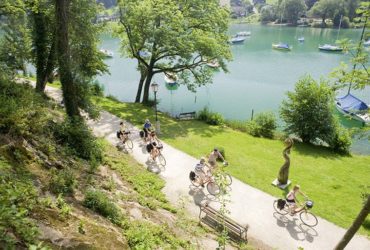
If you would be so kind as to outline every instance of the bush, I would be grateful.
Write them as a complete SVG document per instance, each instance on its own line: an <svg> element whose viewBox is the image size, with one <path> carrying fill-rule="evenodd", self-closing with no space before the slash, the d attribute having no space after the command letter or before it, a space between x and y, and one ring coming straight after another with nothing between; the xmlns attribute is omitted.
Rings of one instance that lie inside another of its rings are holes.
<svg viewBox="0 0 370 250"><path fill-rule="evenodd" d="M61 143L66 145L73 150L74 154L82 158L90 161L92 165L96 165L102 161L102 151L101 147L94 136L92 134L87 126L82 119L67 119L62 123L56 125L55 131L55 135L57 139L61 141Z"/></svg>
<svg viewBox="0 0 370 250"><path fill-rule="evenodd" d="M114 203L110 201L108 197L103 192L96 190L88 190L86 193L85 198L83 202L84 206L98 213L107 218L114 223L118 225L120 225L122 220L122 216L119 210Z"/></svg>
<svg viewBox="0 0 370 250"><path fill-rule="evenodd" d="M203 121L204 121L208 124L213 125L220 125L224 124L224 120L223 116L219 113L210 112L208 108L204 108L204 109L198 112L197 119Z"/></svg>
<svg viewBox="0 0 370 250"><path fill-rule="evenodd" d="M93 81L95 82L91 83L90 89L92 94L96 96L103 97L104 95L104 86L97 81Z"/></svg>
<svg viewBox="0 0 370 250"><path fill-rule="evenodd" d="M264 112L266 113L261 113L257 115L256 114L255 120L252 121L248 123L249 132L251 135L259 137L272 138L274 137L274 132L277 126L276 122L276 118L274 114L270 112Z"/></svg>
<svg viewBox="0 0 370 250"><path fill-rule="evenodd" d="M76 184L75 177L72 171L69 169L58 170L52 169L51 175L52 174L49 184L49 188L53 193L58 194L72 194L74 190L74 188Z"/></svg>
<svg viewBox="0 0 370 250"><path fill-rule="evenodd" d="M352 142L351 139L350 133L347 131L349 130L342 127L338 124L336 127L335 133L333 137L333 139L330 143L331 148L336 152L344 154L349 154L350 147Z"/></svg>

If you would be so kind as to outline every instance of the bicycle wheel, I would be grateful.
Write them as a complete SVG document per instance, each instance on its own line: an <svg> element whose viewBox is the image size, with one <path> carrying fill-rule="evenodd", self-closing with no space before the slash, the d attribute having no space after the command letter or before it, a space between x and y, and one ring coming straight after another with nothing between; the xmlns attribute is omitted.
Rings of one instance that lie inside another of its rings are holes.
<svg viewBox="0 0 370 250"><path fill-rule="evenodd" d="M306 211L302 211L300 214L300 218L303 224L308 225L306 226L312 227L316 226L318 223L318 221L316 217L313 213Z"/></svg>
<svg viewBox="0 0 370 250"><path fill-rule="evenodd" d="M285 215L289 213L289 206L286 204L285 204L283 209L280 209L278 206L278 200L275 200L273 204L273 207L274 209L278 214Z"/></svg>
<svg viewBox="0 0 370 250"><path fill-rule="evenodd" d="M133 149L133 143L131 139L127 139L125 143L125 145L126 145L128 149Z"/></svg>
<svg viewBox="0 0 370 250"><path fill-rule="evenodd" d="M164 167L166 165L166 161L163 155L161 154L159 154L157 158L158 158L158 161L160 165Z"/></svg>
<svg viewBox="0 0 370 250"><path fill-rule="evenodd" d="M208 192L212 195L214 196L219 194L220 193L220 189L218 185L215 182L211 181L212 182L208 182L207 187Z"/></svg>
<svg viewBox="0 0 370 250"><path fill-rule="evenodd" d="M224 173L224 176L223 177L227 186L230 186L232 183L232 178L228 173Z"/></svg>

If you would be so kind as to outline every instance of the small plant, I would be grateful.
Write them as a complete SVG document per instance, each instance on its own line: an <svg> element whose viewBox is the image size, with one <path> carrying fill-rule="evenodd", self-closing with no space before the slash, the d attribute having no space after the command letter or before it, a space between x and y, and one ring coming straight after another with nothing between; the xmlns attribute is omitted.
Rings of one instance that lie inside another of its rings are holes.
<svg viewBox="0 0 370 250"><path fill-rule="evenodd" d="M49 195L48 197L40 199L39 202L41 205L47 208L55 208L55 205L51 197Z"/></svg>
<svg viewBox="0 0 370 250"><path fill-rule="evenodd" d="M96 96L103 97L104 95L104 86L97 81L94 81L94 82L90 84L90 90L92 94Z"/></svg>
<svg viewBox="0 0 370 250"><path fill-rule="evenodd" d="M49 187L52 192L56 194L72 194L74 190L76 183L75 177L71 169L67 169L59 170L52 169L51 174L51 178L49 183Z"/></svg>
<svg viewBox="0 0 370 250"><path fill-rule="evenodd" d="M83 221L79 221L78 230L79 233L81 234L85 234L86 232L84 228L84 225Z"/></svg>
<svg viewBox="0 0 370 250"><path fill-rule="evenodd" d="M114 223L119 225L121 224L122 216L119 210L114 203L110 201L108 197L102 192L98 190L92 190L92 189L87 191L83 204L85 206L107 218Z"/></svg>
<svg viewBox="0 0 370 250"><path fill-rule="evenodd" d="M208 108L205 108L199 112L197 116L198 120L204 121L208 124L213 125L220 125L224 124L225 121L223 117L220 113L211 112Z"/></svg>
<svg viewBox="0 0 370 250"><path fill-rule="evenodd" d="M103 183L102 188L107 189L105 190L111 191L115 190L116 186L116 184L112 176L111 178L110 176L109 180Z"/></svg>
<svg viewBox="0 0 370 250"><path fill-rule="evenodd" d="M71 207L66 203L61 194L59 194L56 200L56 205L58 209L59 207L59 212L62 218L66 218L70 215L71 209Z"/></svg>
<svg viewBox="0 0 370 250"><path fill-rule="evenodd" d="M273 138L274 136L275 129L277 128L276 118L274 114L269 112L265 112L267 113L261 113L257 115L256 116L255 120L253 120L247 123L247 129L248 133L252 135L252 136L269 138Z"/></svg>

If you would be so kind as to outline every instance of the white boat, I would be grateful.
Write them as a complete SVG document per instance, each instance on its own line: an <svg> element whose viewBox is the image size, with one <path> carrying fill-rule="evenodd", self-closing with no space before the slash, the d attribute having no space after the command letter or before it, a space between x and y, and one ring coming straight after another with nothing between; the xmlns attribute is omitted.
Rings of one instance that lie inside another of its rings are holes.
<svg viewBox="0 0 370 250"><path fill-rule="evenodd" d="M100 49L99 51L105 56L103 57L109 58L113 58L114 54L112 51L105 49Z"/></svg>
<svg viewBox="0 0 370 250"><path fill-rule="evenodd" d="M164 79L167 84L171 85L175 85L177 82L178 78L176 74L168 72L163 73L165 74Z"/></svg>
<svg viewBox="0 0 370 250"><path fill-rule="evenodd" d="M246 39L246 37L242 37L234 36L236 37L232 37L230 40L230 43L233 44L239 44L244 43L244 42Z"/></svg>
<svg viewBox="0 0 370 250"><path fill-rule="evenodd" d="M277 50L286 51L290 51L292 48L289 44L285 43L279 43L277 44L272 44L272 48Z"/></svg>
<svg viewBox="0 0 370 250"><path fill-rule="evenodd" d="M299 37L298 40L300 42L304 42L305 40L305 38L303 37Z"/></svg>
<svg viewBox="0 0 370 250"><path fill-rule="evenodd" d="M348 94L342 97L337 97L336 100L336 107L339 112L354 119L364 123L370 123L369 107L366 103L349 93Z"/></svg>
<svg viewBox="0 0 370 250"><path fill-rule="evenodd" d="M366 47L370 46L370 39L364 42L364 46Z"/></svg>
<svg viewBox="0 0 370 250"><path fill-rule="evenodd" d="M324 51L339 52L343 51L343 48L339 46L328 44L323 44L325 45L320 45L318 46L319 50Z"/></svg>
<svg viewBox="0 0 370 250"><path fill-rule="evenodd" d="M211 67L212 68L219 68L220 66L219 62L215 59L207 62L207 66Z"/></svg>
<svg viewBox="0 0 370 250"><path fill-rule="evenodd" d="M243 32L239 32L233 37L244 37L251 36L251 32L249 31L241 31Z"/></svg>

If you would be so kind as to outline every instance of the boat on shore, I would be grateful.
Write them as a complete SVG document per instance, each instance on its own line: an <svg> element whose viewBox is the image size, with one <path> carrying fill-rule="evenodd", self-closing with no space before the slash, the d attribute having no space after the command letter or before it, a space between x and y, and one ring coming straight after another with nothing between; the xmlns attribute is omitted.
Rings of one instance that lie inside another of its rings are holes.
<svg viewBox="0 0 370 250"><path fill-rule="evenodd" d="M302 43L303 41L304 43L305 39L304 37L300 37L299 36L298 41Z"/></svg>
<svg viewBox="0 0 370 250"><path fill-rule="evenodd" d="M99 49L100 53L102 53L105 58L113 58L114 54L112 51L105 49L100 49L100 51Z"/></svg>
<svg viewBox="0 0 370 250"><path fill-rule="evenodd" d="M329 44L325 44L323 45L319 45L318 47L320 51L338 52L342 52L343 50L343 48L339 46Z"/></svg>
<svg viewBox="0 0 370 250"><path fill-rule="evenodd" d="M272 44L272 48L276 50L285 51L291 51L292 48L293 47L286 43L278 43L276 44Z"/></svg>
<svg viewBox="0 0 370 250"><path fill-rule="evenodd" d="M242 37L237 36L233 37L232 37L229 42L232 44L240 44L244 43L244 42L246 39L246 37Z"/></svg>
<svg viewBox="0 0 370 250"><path fill-rule="evenodd" d="M369 125L370 122L369 107L369 105L353 95L349 93L348 94L342 97L336 97L336 107L339 112L354 119Z"/></svg>
<svg viewBox="0 0 370 250"><path fill-rule="evenodd" d="M165 82L169 85L176 85L177 83L178 78L176 74L168 72L165 72L164 75L165 75L164 78Z"/></svg>

